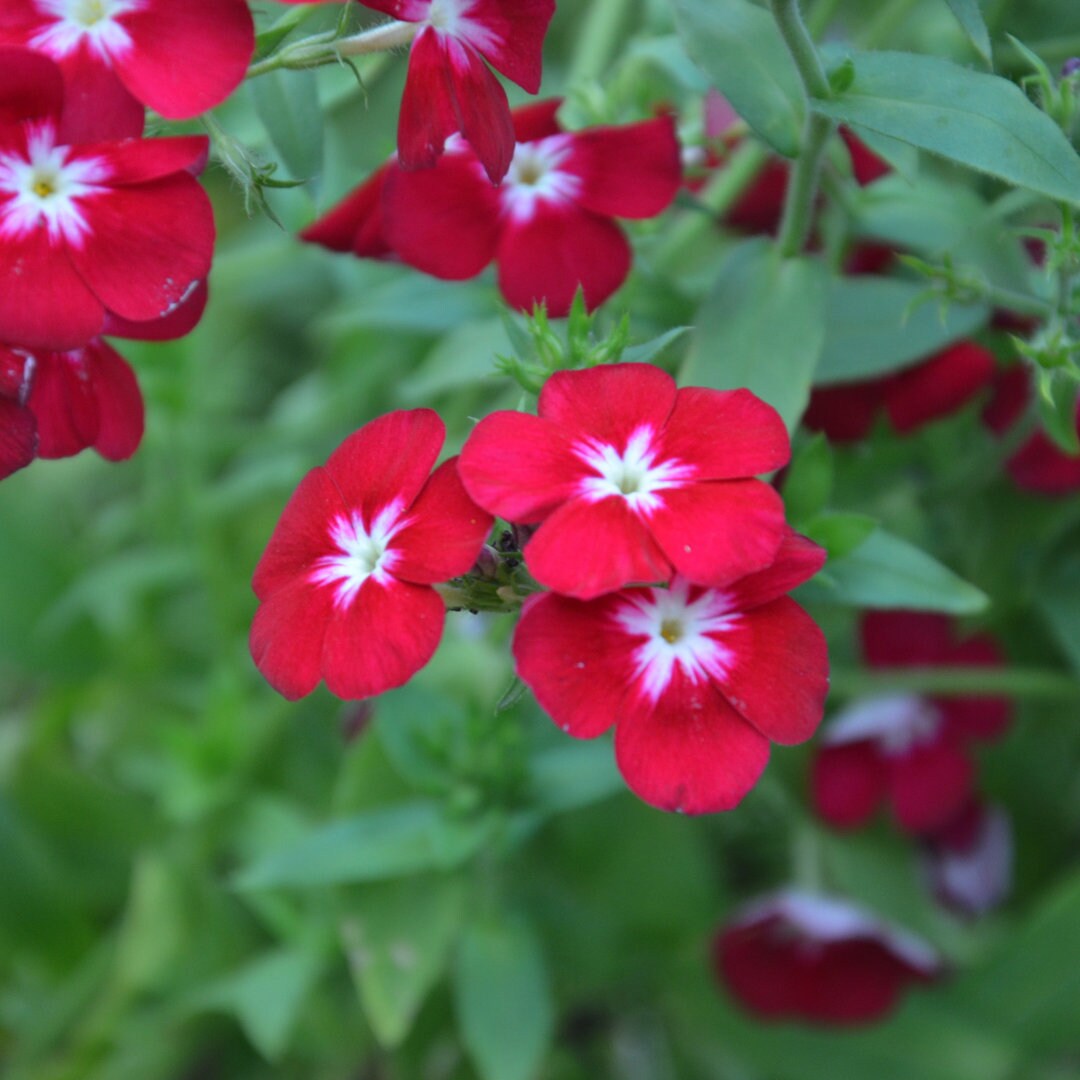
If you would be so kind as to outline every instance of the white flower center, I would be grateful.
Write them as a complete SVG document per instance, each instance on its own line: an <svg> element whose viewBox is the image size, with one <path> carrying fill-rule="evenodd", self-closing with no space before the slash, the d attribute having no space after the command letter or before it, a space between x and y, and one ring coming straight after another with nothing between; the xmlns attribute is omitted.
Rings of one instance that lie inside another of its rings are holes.
<svg viewBox="0 0 1080 1080"><path fill-rule="evenodd" d="M17 152L0 152L0 237L22 237L44 223L51 241L61 240L80 248L89 229L80 201L102 193L101 183L110 176L110 168L101 158L70 159L70 148L55 145L55 129L49 124L30 125L25 156Z"/></svg>
<svg viewBox="0 0 1080 1080"><path fill-rule="evenodd" d="M567 135L559 134L535 141L517 144L506 176L499 190L503 206L508 214L518 219L527 219L533 215L539 202L557 205L572 202L576 197L580 188L579 178L559 168L570 152L570 139Z"/></svg>
<svg viewBox="0 0 1080 1080"><path fill-rule="evenodd" d="M481 0L432 0L425 23L438 32L463 41L482 53L498 52L503 42L497 32L475 15L474 10Z"/></svg>
<svg viewBox="0 0 1080 1080"><path fill-rule="evenodd" d="M401 502L395 501L384 507L366 528L358 513L336 517L330 527L330 539L338 552L317 559L309 580L316 584L329 586L335 589L335 606L345 608L352 603L364 582L371 576L380 584L385 584L399 555L389 547L394 535L408 524L410 519L403 516Z"/></svg>
<svg viewBox="0 0 1080 1080"><path fill-rule="evenodd" d="M677 577L669 588L652 588L626 599L614 612L614 621L621 632L646 639L634 651L635 677L650 700L655 702L669 686L677 664L691 681L697 683L723 677L731 662L731 650L711 635L728 631L738 623L740 616L733 610L730 598L720 590L707 589L693 601L689 600L690 583Z"/></svg>
<svg viewBox="0 0 1080 1080"><path fill-rule="evenodd" d="M694 477L694 468L676 459L658 461L658 452L653 444L654 432L649 426L641 426L632 433L621 453L612 445L590 438L576 444L572 452L598 474L584 478L579 484L579 493L593 501L612 496L624 497L634 511L648 514L663 503L657 492L681 486Z"/></svg>
<svg viewBox="0 0 1080 1080"><path fill-rule="evenodd" d="M117 19L122 15L140 10L145 4L145 0L33 0L38 12L53 21L40 29L30 42L31 46L47 53L55 58L61 58L76 50L84 41L102 60L122 54L131 48L132 40L127 30Z"/></svg>
<svg viewBox="0 0 1080 1080"><path fill-rule="evenodd" d="M890 756L899 756L917 746L933 741L941 727L942 719L940 712L925 697L909 694L895 694L874 697L857 702L842 711L830 724L823 735L825 745L838 745L869 740L876 742L882 752Z"/></svg>

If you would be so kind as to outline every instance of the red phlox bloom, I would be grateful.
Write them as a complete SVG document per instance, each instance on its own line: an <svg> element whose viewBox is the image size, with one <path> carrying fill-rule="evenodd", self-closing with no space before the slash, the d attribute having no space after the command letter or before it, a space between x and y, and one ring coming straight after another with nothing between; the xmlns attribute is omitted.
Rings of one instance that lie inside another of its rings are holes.
<svg viewBox="0 0 1080 1080"><path fill-rule="evenodd" d="M207 138L189 137L83 142L75 132L61 132L64 94L60 70L49 58L28 50L0 47L0 246L0 341L30 349L63 350L78 348L105 331L108 316L139 323L164 318L189 298L210 270L215 232L211 204L192 173L206 161Z"/></svg>
<svg viewBox="0 0 1080 1080"><path fill-rule="evenodd" d="M589 599L633 583L667 582L675 573L696 584L719 587L772 564L786 531L783 504L772 486L751 477L783 466L789 458L788 434L776 411L746 390L680 389L668 374L648 364L617 364L552 374L540 392L537 415L500 410L477 423L462 451L460 470L466 489L481 507L513 523L540 525L523 550L530 570L539 583L567 596Z"/></svg>
<svg viewBox="0 0 1080 1080"><path fill-rule="evenodd" d="M0 481L33 461L37 451L37 430L34 416L25 405L30 391L30 382L27 371L27 358L23 355L0 347Z"/></svg>
<svg viewBox="0 0 1080 1080"><path fill-rule="evenodd" d="M1037 431L1007 460L1006 469L1017 486L1032 493L1051 496L1067 494L1080 488L1080 456L1071 456L1062 451L1043 431ZM983 420L995 434L1002 435L1020 419L1031 398L1031 377L1026 367L1018 366L1002 372L997 380L992 397L983 413ZM1077 429L1080 433L1080 406L1077 412Z"/></svg>
<svg viewBox="0 0 1080 1080"><path fill-rule="evenodd" d="M992 354L974 342L961 341L913 365L886 377L818 388L813 391L802 423L812 430L824 432L832 442L851 442L866 438L879 414L884 411L897 433L906 435L935 420L955 412L993 381L997 369Z"/></svg>
<svg viewBox="0 0 1080 1080"><path fill-rule="evenodd" d="M1009 817L1001 807L987 805L973 798L948 825L925 839L923 850L923 870L930 887L941 903L960 914L979 917L1000 905L1008 895L1012 886L1013 840Z"/></svg>
<svg viewBox="0 0 1080 1080"><path fill-rule="evenodd" d="M366 698L403 684L430 660L440 640L446 607L433 585L467 572L473 566L493 521L469 499L458 478L456 457L431 471L446 435L441 419L430 409L393 412L370 422L346 439L323 466L309 471L288 504L254 573L253 588L260 601L250 634L250 647L256 666L275 689L290 700L307 695L324 679L330 692L344 699Z"/></svg>
<svg viewBox="0 0 1080 1080"><path fill-rule="evenodd" d="M28 46L54 59L63 70L66 86L68 119L77 121L85 140L118 138L142 134L145 105L169 119L192 118L222 102L243 79L255 45L253 21L246 0L67 0L5 0L0 13L0 45Z"/></svg>
<svg viewBox="0 0 1080 1080"><path fill-rule="evenodd" d="M868 820L882 801L890 802L898 825L908 833L927 834L942 828L960 812L971 796L974 770L966 749L972 740L997 738L1011 721L1011 702L1001 697L932 697L910 694L895 694L863 699L846 708L825 727L812 765L811 784L815 811L835 828L856 828ZM982 633L957 642L950 618L925 612L869 612L862 621L863 652L870 668L956 666L1001 666L1005 660L993 639Z"/></svg>
<svg viewBox="0 0 1080 1080"><path fill-rule="evenodd" d="M631 588L587 602L549 592L532 598L525 605L512 642L517 673L555 723L576 738L594 738L615 725L615 751L618 767L631 790L646 802L661 809L695 814L733 809L756 783L768 760L770 741L793 745L809 738L819 723L828 686L828 663L825 639L815 622L785 593L817 572L824 561L824 551L804 538L789 532L772 566L719 589L703 588L676 576L668 588Z"/></svg>
<svg viewBox="0 0 1080 1080"><path fill-rule="evenodd" d="M888 924L847 900L790 889L759 899L744 907L715 937L713 952L716 975L743 1007L766 1020L800 1020L819 1025L867 1024L883 1018L893 1007L906 986L931 983L943 975L943 964L933 948L917 936Z"/></svg>
<svg viewBox="0 0 1080 1080"><path fill-rule="evenodd" d="M452 137L434 169L408 171L394 158L330 212L301 233L303 239L337 250L375 258L395 257L424 272L446 280L464 280L480 274L492 261L497 262L499 287L508 304L526 312L542 301L551 316L565 316L579 287L590 310L605 301L625 280L631 267L632 249L614 218L641 219L657 216L672 202L680 183L679 146L670 115L619 127L602 127L579 132L562 132L554 119L560 101L547 101L513 112L517 142L507 176L498 187L491 186L475 153L463 139Z"/></svg>

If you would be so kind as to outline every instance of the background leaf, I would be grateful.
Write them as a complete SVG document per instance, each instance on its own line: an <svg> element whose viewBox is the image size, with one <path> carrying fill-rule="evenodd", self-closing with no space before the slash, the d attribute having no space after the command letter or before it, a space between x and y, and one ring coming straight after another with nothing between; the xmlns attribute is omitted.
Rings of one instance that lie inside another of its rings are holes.
<svg viewBox="0 0 1080 1080"><path fill-rule="evenodd" d="M990 37L977 0L946 0L969 41L989 68L993 66Z"/></svg>

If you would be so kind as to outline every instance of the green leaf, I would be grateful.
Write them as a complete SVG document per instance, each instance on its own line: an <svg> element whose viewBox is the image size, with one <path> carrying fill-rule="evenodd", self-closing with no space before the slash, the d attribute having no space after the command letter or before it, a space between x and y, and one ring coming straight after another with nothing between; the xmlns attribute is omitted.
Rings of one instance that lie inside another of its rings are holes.
<svg viewBox="0 0 1080 1080"><path fill-rule="evenodd" d="M811 539L826 549L830 559L838 559L848 554L860 546L874 531L877 526L876 519L865 514L833 512L821 514L806 522L802 530Z"/></svg>
<svg viewBox="0 0 1080 1080"><path fill-rule="evenodd" d="M945 0L969 41L988 67L992 68L993 64L990 37L977 0Z"/></svg>
<svg viewBox="0 0 1080 1080"><path fill-rule="evenodd" d="M366 1015L379 1042L388 1047L397 1046L409 1032L420 1006L447 966L451 949L464 917L467 891L461 878L425 875L366 886L341 922L341 931L354 981L357 986Z"/></svg>
<svg viewBox="0 0 1080 1080"><path fill-rule="evenodd" d="M454 980L456 1009L464 1043L483 1080L529 1080L536 1075L554 1030L554 1012L543 954L530 926L520 918L503 914L478 921L467 928L459 949Z"/></svg>
<svg viewBox="0 0 1080 1080"><path fill-rule="evenodd" d="M323 162L323 119L315 73L311 71L278 71L270 72L254 80L250 84L257 112L276 151L291 175L298 180L309 180L321 174Z"/></svg>
<svg viewBox="0 0 1080 1080"><path fill-rule="evenodd" d="M465 726L465 712L461 703L450 695L434 693L415 682L380 696L374 702L375 732L387 756L401 776L426 791L447 789L453 782L449 764L454 746L460 743Z"/></svg>
<svg viewBox="0 0 1080 1080"><path fill-rule="evenodd" d="M489 833L490 819L458 821L448 819L436 803L429 801L414 801L317 826L297 842L256 862L239 874L235 885L243 890L279 887L302 887L378 880L430 869L448 869L460 864L477 851Z"/></svg>
<svg viewBox="0 0 1080 1080"><path fill-rule="evenodd" d="M945 312L934 301L918 302L927 295L925 286L896 279L866 276L833 279L829 290L827 333L813 383L820 385L879 377L929 357L946 346L971 334L987 321L990 312L986 305L949 305Z"/></svg>
<svg viewBox="0 0 1080 1080"><path fill-rule="evenodd" d="M974 72L941 58L894 52L854 53L856 76L848 92L829 100L814 100L814 110L839 122L888 135L1014 185L1032 190L1053 199L1080 205L1080 158L1056 123L1033 104L1017 86L998 76Z"/></svg>
<svg viewBox="0 0 1080 1080"><path fill-rule="evenodd" d="M705 72L738 113L758 135L780 153L788 157L797 156L801 138L803 93L795 66L771 14L747 0L674 0L676 24L688 54Z"/></svg>
<svg viewBox="0 0 1080 1080"><path fill-rule="evenodd" d="M1036 601L1039 610L1074 671L1080 676L1080 554L1069 552L1055 561L1039 584Z"/></svg>
<svg viewBox="0 0 1080 1080"><path fill-rule="evenodd" d="M601 800L625 789L625 784L615 765L612 747L608 739L584 742L572 742L540 752L532 757L529 764L529 781L532 792L531 801L540 810L547 813L556 813L579 808Z"/></svg>
<svg viewBox="0 0 1080 1080"><path fill-rule="evenodd" d="M831 447L824 435L818 432L795 452L788 468L782 492L788 519L796 529L801 529L803 523L817 516L828 504L832 493L834 474L834 463Z"/></svg>
<svg viewBox="0 0 1080 1080"><path fill-rule="evenodd" d="M990 602L982 591L959 577L925 552L881 529L876 529L866 540L847 555L829 562L825 570L801 590L806 599L871 608L908 608L962 615L980 613Z"/></svg>
<svg viewBox="0 0 1080 1080"><path fill-rule="evenodd" d="M197 1006L230 1012L236 1016L252 1044L270 1062L277 1062L288 1048L297 1018L322 970L323 964L319 952L302 948L281 948L267 952L232 975L210 987L196 1001Z"/></svg>
<svg viewBox="0 0 1080 1080"><path fill-rule="evenodd" d="M682 326L673 328L658 336L645 342L630 346L623 350L620 360L624 362L655 363L657 359L666 349L668 345L677 340L689 331L691 327Z"/></svg>
<svg viewBox="0 0 1080 1080"><path fill-rule="evenodd" d="M732 249L699 312L695 337L679 381L721 389L748 388L778 410L790 429L794 428L805 409L811 383L825 337L825 313L828 276L824 266L810 258L781 259L767 240L751 240Z"/></svg>
<svg viewBox="0 0 1080 1080"><path fill-rule="evenodd" d="M1064 454L1074 456L1080 453L1080 434L1077 429L1077 406L1080 384L1072 374L1058 369L1050 370L1044 368L1038 370L1038 403L1043 426L1047 434Z"/></svg>

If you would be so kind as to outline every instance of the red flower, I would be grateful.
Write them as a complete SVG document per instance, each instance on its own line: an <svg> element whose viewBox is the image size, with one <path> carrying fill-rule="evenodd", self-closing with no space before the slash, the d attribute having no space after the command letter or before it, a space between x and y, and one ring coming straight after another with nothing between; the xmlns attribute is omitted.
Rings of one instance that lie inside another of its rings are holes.
<svg viewBox="0 0 1080 1080"><path fill-rule="evenodd" d="M595 738L614 725L616 762L628 786L643 800L662 809L697 814L734 808L754 785L768 762L770 740L791 745L808 739L820 721L829 679L825 638L808 614L784 593L814 575L825 559L821 548L790 532L772 566L721 589L701 588L677 576L668 588L631 588L587 602L549 593L531 598L525 606L512 643L517 673L555 723L576 738Z"/></svg>
<svg viewBox="0 0 1080 1080"><path fill-rule="evenodd" d="M906 832L924 834L943 827L960 811L971 795L973 769L965 748L972 739L994 739L1008 727L1012 710L1008 700L996 697L929 697L897 694L863 700L842 711L824 730L812 769L812 790L816 811L835 828L853 828L865 823L882 801L890 801L898 824ZM862 622L863 650L870 668L957 666L1000 666L1005 662L995 642L983 633L956 643L952 621L944 615L897 611L867 613Z"/></svg>
<svg viewBox="0 0 1080 1080"><path fill-rule="evenodd" d="M67 86L68 119L76 119L87 140L141 134L145 105L171 120L196 116L222 102L242 80L254 49L254 27L246 0L5 0L0 15L0 44L30 47L55 59L63 70Z"/></svg>
<svg viewBox="0 0 1080 1080"><path fill-rule="evenodd" d="M1003 809L972 800L946 827L926 839L923 856L924 872L934 893L941 902L958 913L971 916L983 915L1000 904L1010 892L1012 880L1013 842L1009 819Z"/></svg>
<svg viewBox="0 0 1080 1080"><path fill-rule="evenodd" d="M302 238L336 250L372 257L396 256L413 267L445 280L474 278L493 260L497 262L499 286L507 302L522 311L544 301L551 316L566 315L576 290L582 287L588 307L595 308L619 288L630 271L632 248L613 218L650 218L662 212L674 198L680 183L679 149L672 118L666 116L621 127L603 127L575 133L562 133L554 118L560 101L549 101L513 112L517 141L507 178L496 188L488 182L478 158L464 141L452 137L436 168L409 172L393 159L328 214L303 231Z"/></svg>
<svg viewBox="0 0 1080 1080"><path fill-rule="evenodd" d="M346 439L324 466L310 470L288 504L254 573L253 588L261 602L252 626L250 644L255 664L274 688L290 700L309 694L323 678L332 693L346 699L366 698L402 684L429 661L440 641L445 615L445 604L432 585L469 571L493 523L467 496L458 478L455 458L430 473L446 435L441 419L431 410L396 411L369 423Z"/></svg>
<svg viewBox="0 0 1080 1080"><path fill-rule="evenodd" d="M992 354L973 342L963 341L948 347L931 357L887 377L818 388L813 391L803 422L811 430L824 432L832 442L848 442L860 440L868 435L878 415L884 410L898 434L907 434L934 420L953 413L992 381L997 368Z"/></svg>
<svg viewBox="0 0 1080 1080"><path fill-rule="evenodd" d="M1006 468L1015 483L1025 490L1042 495L1062 495L1080 489L1080 456L1068 456L1042 431L1033 434L1008 460ZM1017 366L1002 373L997 380L993 395L983 414L983 420L993 432L1001 436L1018 420L1027 408L1031 394L1031 376L1025 367ZM1080 406L1077 415L1077 430L1080 431Z"/></svg>
<svg viewBox="0 0 1080 1080"><path fill-rule="evenodd" d="M718 587L771 565L785 532L783 504L773 488L752 476L783 466L789 458L788 435L776 411L749 392L676 387L671 376L647 364L617 364L552 374L539 395L538 416L503 410L480 421L463 447L460 469L465 486L478 505L517 524L542 523L524 549L529 569L540 583L568 596L589 599L632 583L666 582L676 573L697 584Z"/></svg>
<svg viewBox="0 0 1080 1080"><path fill-rule="evenodd" d="M206 159L207 139L195 137L86 143L62 118L63 88L60 70L50 59L28 50L0 48L0 340L12 345L57 350L77 348L104 331L108 312L125 320L146 321L162 318L189 297L211 265L215 225L209 200L191 173Z"/></svg>
<svg viewBox="0 0 1080 1080"><path fill-rule="evenodd" d="M37 431L34 416L26 406L30 388L26 370L26 358L0 347L0 480L32 463L37 451Z"/></svg>
<svg viewBox="0 0 1080 1080"><path fill-rule="evenodd" d="M908 985L935 981L943 972L941 961L930 945L906 931L890 926L848 901L789 889L752 902L724 927L714 940L714 961L718 977L746 1009L768 1020L797 1019L820 1025L861 1024L879 1020L893 1008L901 991Z"/></svg>

